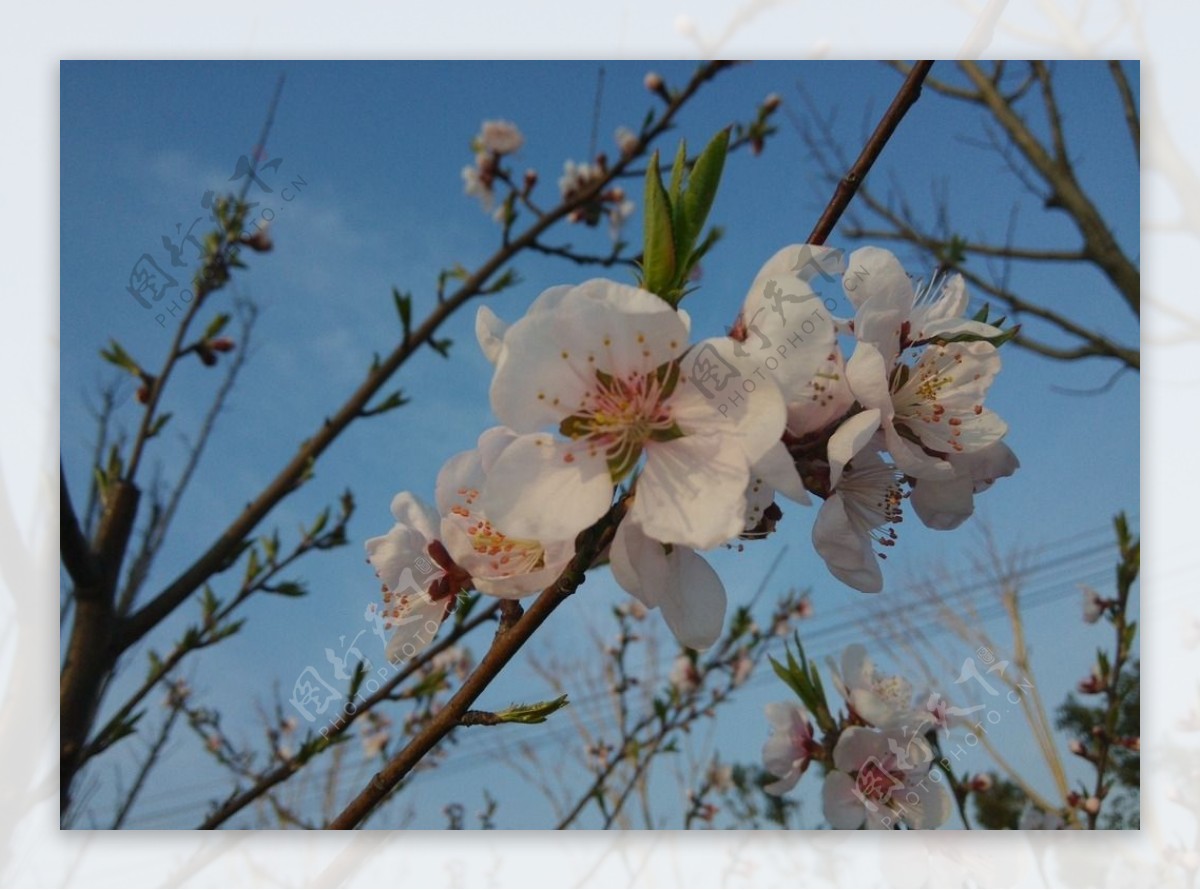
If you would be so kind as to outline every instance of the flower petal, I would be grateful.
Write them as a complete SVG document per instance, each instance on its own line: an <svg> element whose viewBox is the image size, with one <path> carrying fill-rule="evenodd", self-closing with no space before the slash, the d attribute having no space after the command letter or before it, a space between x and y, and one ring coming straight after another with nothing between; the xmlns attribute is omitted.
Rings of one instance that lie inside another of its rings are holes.
<svg viewBox="0 0 1200 890"><path fill-rule="evenodd" d="M876 730L858 726L852 726L842 732L834 749L833 756L834 768L845 773L857 772L865 763L872 760L881 761L889 754L888 737L883 733Z"/></svg>
<svg viewBox="0 0 1200 890"><path fill-rule="evenodd" d="M863 308L869 301L877 310L898 310L906 319L912 309L915 296L911 281L894 254L887 250L876 247L864 247L853 252L848 259L842 285L848 298L856 310Z"/></svg>
<svg viewBox="0 0 1200 890"><path fill-rule="evenodd" d="M647 537L632 519L628 517L617 527L610 550L610 563L615 579L624 590L634 596L649 608L657 608L661 599L661 593L666 588L671 569L664 546L659 542Z"/></svg>
<svg viewBox="0 0 1200 890"><path fill-rule="evenodd" d="M832 574L844 583L862 592L876 593L882 590L883 582L882 573L871 545L871 538L859 532L850 520L842 495L835 491L822 505L813 528L812 537L814 546L826 563Z"/></svg>
<svg viewBox="0 0 1200 890"><path fill-rule="evenodd" d="M794 460L782 441L777 441L751 468L751 475L760 479L769 487L793 501L805 505L812 503L810 499Z"/></svg>
<svg viewBox="0 0 1200 890"><path fill-rule="evenodd" d="M830 466L830 488L836 487L846 466L870 440L879 427L881 414L880 409L872 408L853 416L839 426L827 443L827 453Z"/></svg>
<svg viewBox="0 0 1200 890"><path fill-rule="evenodd" d="M718 337L699 342L681 361L681 380L669 403L672 416L685 432L712 432L736 436L750 463L759 460L782 436L786 423L786 405L778 387L771 378L761 372L755 375L749 363L736 355L737 342L728 337ZM706 377L711 377L713 367L746 379L735 381L727 392L716 392L705 384Z"/></svg>
<svg viewBox="0 0 1200 890"><path fill-rule="evenodd" d="M413 529L429 540L433 540L436 536L436 530L438 526L438 517L433 509L411 493L405 491L397 494L391 502L391 512L398 523Z"/></svg>
<svg viewBox="0 0 1200 890"><path fill-rule="evenodd" d="M864 803L856 794L856 785L854 779L846 773L834 770L825 777L822 793L823 814L834 830L852 830L860 828L864 822L866 814Z"/></svg>
<svg viewBox="0 0 1200 890"><path fill-rule="evenodd" d="M941 785L929 780L906 789L902 803L901 817L912 829L934 829L945 823L950 818L952 804L949 796Z"/></svg>
<svg viewBox="0 0 1200 890"><path fill-rule="evenodd" d="M920 519L929 529L948 530L956 528L972 515L974 507L973 486L972 480L966 474L947 480L928 479L919 481L912 486L909 502Z"/></svg>
<svg viewBox="0 0 1200 890"><path fill-rule="evenodd" d="M689 548L675 546L669 555L671 570L669 582L663 590L660 605L665 620L680 644L691 649L704 650L713 645L720 636L723 627L726 608L726 592L718 575L701 556Z"/></svg>
<svg viewBox="0 0 1200 890"><path fill-rule="evenodd" d="M421 654L433 641L446 614L448 606L454 603L453 598L435 603L425 594L405 597L394 613L389 613L388 624L395 628L384 652L389 662L396 664L411 660Z"/></svg>
<svg viewBox="0 0 1200 890"><path fill-rule="evenodd" d="M475 331L478 342L483 353L490 363L495 364L499 358L503 345L504 336L509 327L507 323L502 320L487 306L480 306L476 314Z"/></svg>
<svg viewBox="0 0 1200 890"><path fill-rule="evenodd" d="M546 433L518 436L495 460L480 499L481 512L501 531L511 537L550 541L569 540L602 517L612 503L613 485L604 455L579 443L556 440Z"/></svg>
<svg viewBox="0 0 1200 890"><path fill-rule="evenodd" d="M635 498L630 514L649 537L661 542L708 550L736 536L743 530L746 491L749 480L749 469L746 457L733 437L716 435L687 435L669 441L647 443L645 468L638 480Z"/></svg>
<svg viewBox="0 0 1200 890"><path fill-rule="evenodd" d="M772 732L764 744L762 754L765 769L780 780L763 787L766 792L775 795L780 795L793 788L802 776L807 754L803 746L804 739L812 737L806 724L809 716L800 706L793 702L773 702L766 705L765 710Z"/></svg>
<svg viewBox="0 0 1200 890"><path fill-rule="evenodd" d="M596 369L615 376L626 377L633 373L650 373L660 366L678 358L687 348L688 325L663 298L643 290L604 279L592 279L581 284L563 298L552 313L561 321L557 333L563 348L594 354Z"/></svg>

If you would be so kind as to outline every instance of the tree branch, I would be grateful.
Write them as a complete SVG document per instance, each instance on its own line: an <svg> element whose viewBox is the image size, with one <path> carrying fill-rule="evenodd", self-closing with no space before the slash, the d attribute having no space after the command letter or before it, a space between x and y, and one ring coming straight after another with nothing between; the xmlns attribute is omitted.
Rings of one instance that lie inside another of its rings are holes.
<svg viewBox="0 0 1200 890"><path fill-rule="evenodd" d="M933 61L922 61L915 64L851 168L840 180L833 196L807 239L809 244L824 244L848 206L863 181L908 110L919 98L922 84L933 65Z"/></svg>
<svg viewBox="0 0 1200 890"><path fill-rule="evenodd" d="M623 497L597 524L579 535L575 555L556 582L545 589L517 622L505 631L497 633L488 652L447 703L413 739L384 767L346 808L327 827L334 829L352 829L358 826L405 777L414 766L453 729L458 725L470 707L550 614L579 587L593 562L610 542L617 526L624 515L626 501Z"/></svg>
<svg viewBox="0 0 1200 890"><path fill-rule="evenodd" d="M1126 122L1131 138L1135 156L1140 162L1140 118L1135 98L1131 86L1119 61L1109 61L1109 68L1121 99L1122 107Z"/></svg>
<svg viewBox="0 0 1200 890"><path fill-rule="evenodd" d="M960 66L982 95L989 110L1017 147L1052 189L1051 204L1065 209L1083 236L1086 252L1117 288L1134 313L1140 315L1140 273L1119 247L1100 214L1079 185L1068 160L1052 158L1026 124L978 66L971 62L960 62Z"/></svg>

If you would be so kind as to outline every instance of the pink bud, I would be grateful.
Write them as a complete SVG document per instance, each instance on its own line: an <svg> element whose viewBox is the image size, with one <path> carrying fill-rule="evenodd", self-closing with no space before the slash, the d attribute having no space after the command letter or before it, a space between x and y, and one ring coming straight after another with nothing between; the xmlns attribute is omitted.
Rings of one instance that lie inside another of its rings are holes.
<svg viewBox="0 0 1200 890"><path fill-rule="evenodd" d="M270 251L273 247L273 242L269 235L266 227L257 229L252 235L243 235L240 240L242 244L257 252L265 253Z"/></svg>
<svg viewBox="0 0 1200 890"><path fill-rule="evenodd" d="M644 85L647 90L651 92L658 93L664 89L664 82L661 76L652 71L646 74L644 78Z"/></svg>
<svg viewBox="0 0 1200 890"><path fill-rule="evenodd" d="M763 110L766 114L770 114L777 110L781 104L781 98L778 94L773 92L768 95L764 100L762 106Z"/></svg>

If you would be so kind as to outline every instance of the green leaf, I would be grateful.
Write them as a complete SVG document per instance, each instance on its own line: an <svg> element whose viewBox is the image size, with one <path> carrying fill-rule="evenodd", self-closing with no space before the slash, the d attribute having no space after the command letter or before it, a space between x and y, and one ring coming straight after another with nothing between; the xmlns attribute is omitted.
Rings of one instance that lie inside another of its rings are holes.
<svg viewBox="0 0 1200 890"><path fill-rule="evenodd" d="M403 337L407 338L410 334L411 330L412 294L403 294L393 286L392 293L395 305L402 324Z"/></svg>
<svg viewBox="0 0 1200 890"><path fill-rule="evenodd" d="M147 438L155 438L163 428L173 415L168 411L157 416L147 432Z"/></svg>
<svg viewBox="0 0 1200 890"><path fill-rule="evenodd" d="M215 596L210 586L205 584L201 599L202 615L207 623L215 614L220 606L220 602Z"/></svg>
<svg viewBox="0 0 1200 890"><path fill-rule="evenodd" d="M687 149L685 140L681 140L679 145L672 169L669 196L672 210L677 212L679 199L682 189L683 181L687 166Z"/></svg>
<svg viewBox="0 0 1200 890"><path fill-rule="evenodd" d="M203 340L209 340L217 336L226 326L230 319L230 315L226 313L220 313L209 324L206 328L202 337Z"/></svg>
<svg viewBox="0 0 1200 890"><path fill-rule="evenodd" d="M449 358L449 349L453 342L450 338L436 339L431 337L429 341L430 346L444 358Z"/></svg>
<svg viewBox="0 0 1200 890"><path fill-rule="evenodd" d="M687 245L679 251L684 255L688 254L703 228L716 196L727 154L730 134L727 129L718 133L698 157L690 173L686 190L683 195L678 224L681 230L676 233L677 245Z"/></svg>
<svg viewBox="0 0 1200 890"><path fill-rule="evenodd" d="M319 514L312 527L305 533L305 537L310 538L314 538L320 534L327 525L330 515L330 511L328 507Z"/></svg>
<svg viewBox="0 0 1200 890"><path fill-rule="evenodd" d="M564 694L553 700L528 704L513 705L495 714L499 722L504 723L539 724L545 722L548 717L568 704L568 696Z"/></svg>
<svg viewBox="0 0 1200 890"><path fill-rule="evenodd" d="M364 409L361 413L362 417L376 416L406 405L410 400L404 395L402 390L397 390L391 394L378 404L370 408Z"/></svg>
<svg viewBox="0 0 1200 890"><path fill-rule="evenodd" d="M269 593L292 598L298 598L306 596L308 592L307 588L303 584L293 581L286 581L276 585L265 586L263 590Z"/></svg>
<svg viewBox="0 0 1200 890"><path fill-rule="evenodd" d="M99 352L102 358L140 378L143 371L137 363L116 340L112 338L108 348Z"/></svg>
<svg viewBox="0 0 1200 890"><path fill-rule="evenodd" d="M661 181L657 150L652 156L647 169L645 185L644 217L645 239L643 265L643 288L670 301L669 293L676 276L676 253L670 201Z"/></svg>

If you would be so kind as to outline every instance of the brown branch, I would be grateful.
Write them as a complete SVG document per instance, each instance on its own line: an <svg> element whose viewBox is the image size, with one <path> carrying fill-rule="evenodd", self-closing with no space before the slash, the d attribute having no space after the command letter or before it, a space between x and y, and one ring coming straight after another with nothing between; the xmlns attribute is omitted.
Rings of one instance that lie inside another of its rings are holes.
<svg viewBox="0 0 1200 890"><path fill-rule="evenodd" d="M134 782L121 804L110 828L112 830L120 829L137 799L150 773L157 763L163 749L166 745L175 722L181 712L180 707L173 705L138 772Z"/></svg>
<svg viewBox="0 0 1200 890"><path fill-rule="evenodd" d="M1131 86L1119 61L1109 61L1109 68L1121 99L1122 107L1133 145L1135 155L1140 161L1140 118L1135 98Z"/></svg>
<svg viewBox="0 0 1200 890"><path fill-rule="evenodd" d="M253 328L257 318L257 308L247 300L239 304L241 310L241 326L238 336L236 353L228 364L223 378L200 425L195 442L190 445L186 462L160 511L152 517L128 571L123 588L117 599L117 614L124 616L128 613L167 534L179 505L197 468L208 441L215 428L217 420L248 358Z"/></svg>
<svg viewBox="0 0 1200 890"><path fill-rule="evenodd" d="M1054 94L1049 67L1043 62L1033 60L1030 64L1040 86L1050 132L1055 159L1060 165L1067 166L1070 164L1063 131L1061 112Z"/></svg>
<svg viewBox="0 0 1200 890"><path fill-rule="evenodd" d="M959 240L953 241L925 236L921 245L930 251L937 253L949 251L954 246L968 253L974 253L984 256L1019 260L1060 262L1083 261L1088 259L1087 254L1079 250L1066 250L1005 246ZM903 232L879 229L852 228L844 230L846 237L854 239L868 239L909 242L911 239Z"/></svg>
<svg viewBox="0 0 1200 890"><path fill-rule="evenodd" d="M63 564L75 585L86 590L94 588L100 574L100 566L85 537L74 509L65 477L65 473L60 462L60 550Z"/></svg>
<svg viewBox="0 0 1200 890"><path fill-rule="evenodd" d="M1136 266L1126 257L1105 223L1102 216L1080 186L1068 161L1053 158L979 66L970 62L960 62L960 67L982 95L989 110L1016 146L1052 189L1050 204L1065 209L1083 237L1085 249L1092 260L1114 284L1134 313L1140 315L1140 274Z"/></svg>
<svg viewBox="0 0 1200 890"><path fill-rule="evenodd" d="M342 812L328 824L330 829L352 829L360 825L375 808L407 775L418 762L458 725L473 703L556 608L578 589L591 565L609 543L624 514L626 501L623 497L599 522L578 536L576 554L558 579L541 593L520 619L506 630L498 631L488 652L446 704L402 750L398 752Z"/></svg>
<svg viewBox="0 0 1200 890"><path fill-rule="evenodd" d="M922 84L932 66L933 61L922 61L915 64L851 168L839 181L833 197L822 214L806 241L811 244L824 244L848 206L871 168L908 110L919 98Z"/></svg>

